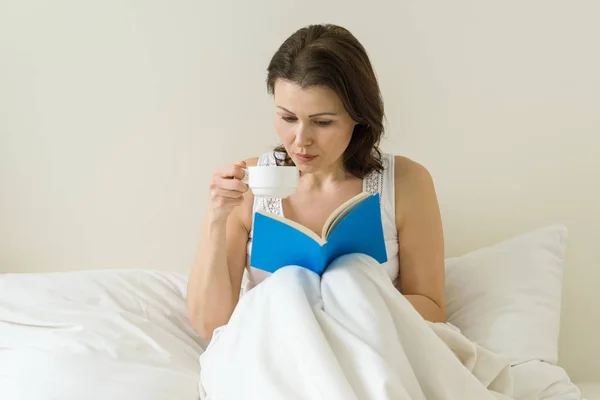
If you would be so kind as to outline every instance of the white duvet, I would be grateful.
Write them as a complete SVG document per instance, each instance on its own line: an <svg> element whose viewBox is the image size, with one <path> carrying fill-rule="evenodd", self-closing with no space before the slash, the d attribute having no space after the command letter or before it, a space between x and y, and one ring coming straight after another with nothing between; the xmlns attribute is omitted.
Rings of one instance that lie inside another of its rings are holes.
<svg viewBox="0 0 600 400"><path fill-rule="evenodd" d="M365 255L347 255L339 258L330 265L322 278L304 268L290 267L280 270L242 298L228 325L220 330L201 359L201 390L204 398L212 400L256 399L277 399L378 400L513 399L513 384L509 361L472 343L449 325L427 323L395 288L386 273L376 261Z"/></svg>
<svg viewBox="0 0 600 400"><path fill-rule="evenodd" d="M84 400L102 399L151 400L166 399L189 400L198 398L197 384L199 373L198 358L204 346L188 325L184 297L186 279L176 274L153 271L99 271L73 273L5 275L0 277L0 400Z"/></svg>
<svg viewBox="0 0 600 400"><path fill-rule="evenodd" d="M161 399L194 400L199 399L200 358L206 345L190 328L185 303L186 277L175 273L139 270L0 275L0 400L91 399L157 400ZM334 336L345 330L349 333L338 344L357 344L357 352L344 353L333 340L291 340L296 337L289 327L300 323L293 318L299 314L314 315L312 310L292 307L292 303L268 301L278 295L276 290L268 289L269 279L243 298L237 316L228 327L221 329L202 362L214 364L203 371L204 383L209 387L224 378L219 373L219 365L237 368L237 375L223 387L243 388L249 376L263 383L259 388L285 394L284 399L302 398L296 391L298 382L336 394L342 393L365 398L381 398L389 390L412 393L448 380L431 374L425 382L428 365L424 360L437 357L435 349L419 350L419 345L407 347L418 360L411 363L411 369L421 365L421 371L402 370L406 376L416 375L416 379L394 380L388 372L408 363L393 356L406 339L395 345L389 330L371 332L372 337L354 337L349 328L340 329L334 319L329 320L329 330L312 332L307 338L321 335ZM515 399L577 399L577 392L566 377L556 375L547 364L543 370L532 364L508 371L503 360L478 348L450 327L434 325L429 338L419 341L426 344L433 334L453 346L454 353L468 355L459 362L475 373L475 378L465 378L472 384L474 379L485 388L485 395L496 396L509 388L512 374ZM381 337L391 342L382 347L389 350L380 360L381 348L365 346L365 338L377 342ZM357 310L359 317L383 318L385 313L368 314L369 306L354 298L354 305L368 308ZM318 376L312 382L299 375L285 388L291 371L304 371L307 376ZM255 335L234 335L237 329L253 323ZM353 291L331 293L330 299L342 300ZM244 308L257 310L262 302L265 312L243 313ZM332 364L332 350L345 368ZM381 326L391 327L394 323L390 319L376 322ZM270 320L272 330L259 328L260 324ZM456 392L462 381L447 382ZM280 345L287 343L294 354L287 354ZM252 398L252 392L238 393L241 399ZM380 397L362 397L361 389ZM232 359L220 358L219 353L233 355ZM301 360L292 367L286 360ZM246 345L253 341L258 344L254 349ZM470 376L458 372L457 377ZM293 325L283 325L286 320Z"/></svg>

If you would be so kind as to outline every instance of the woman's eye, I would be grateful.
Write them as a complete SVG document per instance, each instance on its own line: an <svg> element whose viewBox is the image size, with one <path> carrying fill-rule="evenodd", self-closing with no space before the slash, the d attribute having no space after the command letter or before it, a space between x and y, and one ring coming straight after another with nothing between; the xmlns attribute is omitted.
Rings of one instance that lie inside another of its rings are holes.
<svg viewBox="0 0 600 400"><path fill-rule="evenodd" d="M329 120L326 121L322 120L320 121L316 121L317 125L322 126L328 126L333 122Z"/></svg>
<svg viewBox="0 0 600 400"><path fill-rule="evenodd" d="M295 117L294 117L283 116L282 119L287 122L294 122L298 119Z"/></svg>

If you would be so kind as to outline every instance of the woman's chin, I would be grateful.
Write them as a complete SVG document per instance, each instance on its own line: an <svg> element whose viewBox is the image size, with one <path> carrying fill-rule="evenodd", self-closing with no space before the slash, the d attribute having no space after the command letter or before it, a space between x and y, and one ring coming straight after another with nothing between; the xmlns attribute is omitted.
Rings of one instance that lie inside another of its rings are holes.
<svg viewBox="0 0 600 400"><path fill-rule="evenodd" d="M313 172L319 169L320 163L318 162L314 162L317 160L313 160L313 161L308 163L304 162L297 162L294 160L296 162L294 162L297 168L302 172Z"/></svg>

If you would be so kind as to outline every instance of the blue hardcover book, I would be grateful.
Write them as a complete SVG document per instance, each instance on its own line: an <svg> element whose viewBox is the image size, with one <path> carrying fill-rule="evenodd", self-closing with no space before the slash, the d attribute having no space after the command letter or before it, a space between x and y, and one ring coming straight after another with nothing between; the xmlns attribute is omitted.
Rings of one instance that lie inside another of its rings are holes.
<svg viewBox="0 0 600 400"><path fill-rule="evenodd" d="M387 262L387 256L381 216L379 193L372 194L363 192L343 204L331 214L324 226L320 236L298 223L267 212L259 211L255 213L253 239L250 262L251 266L271 273L282 267L292 265L304 267L321 275L332 260L340 256L352 253L362 253L370 256L380 263Z"/></svg>

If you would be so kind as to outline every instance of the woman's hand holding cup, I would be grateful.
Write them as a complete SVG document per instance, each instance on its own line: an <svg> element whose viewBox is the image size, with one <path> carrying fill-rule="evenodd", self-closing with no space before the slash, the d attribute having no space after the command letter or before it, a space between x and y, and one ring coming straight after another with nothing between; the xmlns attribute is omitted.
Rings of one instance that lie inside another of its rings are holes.
<svg viewBox="0 0 600 400"><path fill-rule="evenodd" d="M235 208L243 203L244 194L249 190L248 184L243 181L246 175L246 163L242 161L218 169L213 174L210 186L210 200L213 217L218 218L226 218L232 213Z"/></svg>

